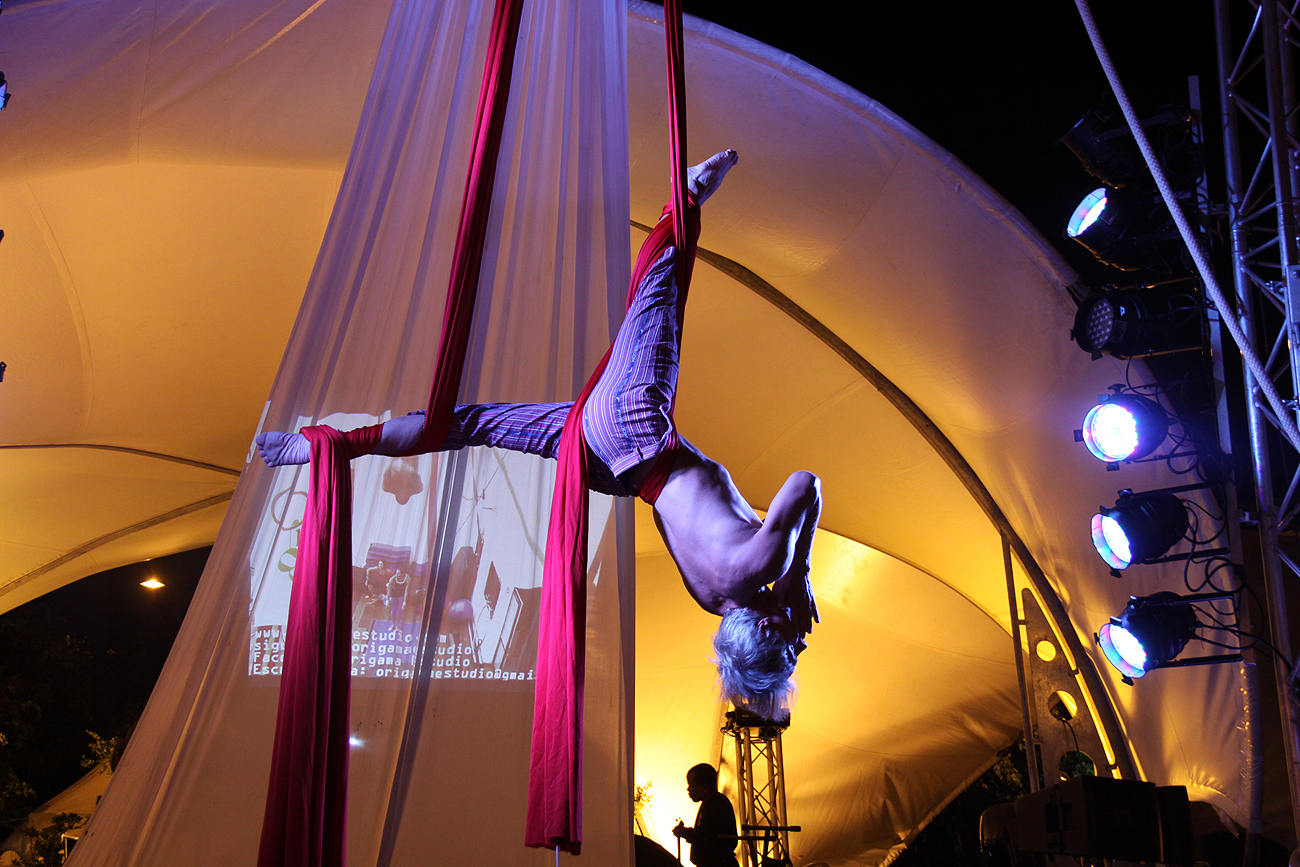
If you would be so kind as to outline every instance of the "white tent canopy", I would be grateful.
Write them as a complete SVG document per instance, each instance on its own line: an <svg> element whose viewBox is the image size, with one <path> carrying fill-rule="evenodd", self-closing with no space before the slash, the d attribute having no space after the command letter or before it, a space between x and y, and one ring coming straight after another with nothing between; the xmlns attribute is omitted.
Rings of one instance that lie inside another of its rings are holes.
<svg viewBox="0 0 1300 867"><path fill-rule="evenodd" d="M825 507L814 569L823 619L800 663L800 700L785 740L790 819L806 829L792 840L797 863L876 864L888 857L1016 735L1020 724L1000 532L972 485L987 493L1066 609L1080 644L1131 595L1181 587L1178 569L1149 567L1115 582L1090 548L1086 520L1122 486L1140 490L1174 483L1154 464L1109 475L1069 437L1093 397L1125 376L1119 363L1090 360L1069 343L1071 273L1022 217L962 165L885 108L789 56L705 22L687 21L687 62L692 159L731 145L743 159L705 210L702 249L688 312L677 419L684 434L730 468L747 499L763 508L790 471L807 468L822 477ZM0 504L0 612L98 570L212 542L245 459L334 201L389 6L383 2L79 2L11 4L0 22L0 51L15 99L0 117L0 277L11 311L0 326ZM637 513L636 783L654 782L652 816L661 835L690 810L681 777L689 765L720 756L720 712L705 651L715 620L691 606L644 512ZM1144 778L1179 785L1245 823L1239 670L1231 665L1162 673L1130 690L1092 653L1135 762ZM632 221L652 224L668 191L662 42L653 7L632 6L627 20ZM909 418L825 338L830 334L918 407ZM959 476L917 422L927 418L971 468ZM761 283L787 299L776 303L754 291Z"/></svg>

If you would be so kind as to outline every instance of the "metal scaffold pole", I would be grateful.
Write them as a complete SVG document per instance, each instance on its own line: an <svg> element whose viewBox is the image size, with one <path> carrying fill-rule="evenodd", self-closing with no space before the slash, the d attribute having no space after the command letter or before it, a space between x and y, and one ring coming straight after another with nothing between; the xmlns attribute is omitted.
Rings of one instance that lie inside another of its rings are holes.
<svg viewBox="0 0 1300 867"><path fill-rule="evenodd" d="M1296 194L1300 155L1296 139L1296 101L1292 41L1300 37L1297 21L1285 5L1274 0L1263 0L1255 7L1252 27L1238 46L1230 30L1231 0L1215 0L1214 7L1227 188L1228 234L1238 314L1250 342L1265 361L1269 376L1284 394L1288 413L1295 415L1300 384L1300 266L1297 262ZM1251 457L1271 640L1283 658L1291 658L1287 585L1300 576L1300 569L1281 543L1295 527L1300 504L1300 457L1286 437L1278 434L1280 421L1261 396L1259 384L1247 367L1244 380ZM1300 839L1300 729L1292 696L1296 674L1282 657L1274 661L1294 826Z"/></svg>
<svg viewBox="0 0 1300 867"><path fill-rule="evenodd" d="M741 863L747 867L757 867L764 864L790 863L789 832L799 832L800 827L789 825L786 819L785 775L780 735L789 724L762 720L738 708L728 713L723 732L735 739L737 781L738 785Z"/></svg>

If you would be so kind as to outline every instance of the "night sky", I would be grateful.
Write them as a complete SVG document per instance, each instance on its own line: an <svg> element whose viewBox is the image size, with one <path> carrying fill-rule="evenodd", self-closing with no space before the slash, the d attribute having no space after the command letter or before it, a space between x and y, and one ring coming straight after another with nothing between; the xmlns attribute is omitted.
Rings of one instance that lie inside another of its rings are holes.
<svg viewBox="0 0 1300 867"><path fill-rule="evenodd" d="M1063 224L1081 197L1098 184L1057 141L1108 89L1074 5L1066 0L1002 0L994 3L854 4L867 23L853 24L842 15L847 4L687 1L686 10L791 53L874 98L962 160L1022 212L1090 283L1121 279L1063 237ZM177 631L208 551L199 550L86 578L17 610L73 635L102 659L94 665L97 701L104 735L140 710ZM1094 14L1140 114L1147 115L1166 103L1187 104L1187 76L1199 74L1212 147L1217 122L1217 93L1211 8L1208 0L1109 0L1095 5ZM83 773L76 754L38 780L41 799L50 797ZM156 571L168 586L155 592L138 583ZM1211 177L1220 172L1217 154L1210 152ZM61 733L59 742L74 742L78 733ZM16 620L6 614L0 625Z"/></svg>
<svg viewBox="0 0 1300 867"><path fill-rule="evenodd" d="M1055 143L1087 111L1094 108L1109 88L1072 0L1001 0L997 2L863 3L867 24L853 24L829 10L846 8L827 3L722 2L718 0L685 0L685 10L787 51L875 99L964 162L1025 215L1087 280L1101 284L1119 277L1062 235L1067 218L1083 196L1099 185L1064 146ZM1093 15L1138 113L1145 118L1165 104L1188 104L1188 75L1199 75L1209 137L1217 126L1217 85L1211 4L1206 0L1107 0L1092 3ZM1220 164L1210 155L1212 171Z"/></svg>

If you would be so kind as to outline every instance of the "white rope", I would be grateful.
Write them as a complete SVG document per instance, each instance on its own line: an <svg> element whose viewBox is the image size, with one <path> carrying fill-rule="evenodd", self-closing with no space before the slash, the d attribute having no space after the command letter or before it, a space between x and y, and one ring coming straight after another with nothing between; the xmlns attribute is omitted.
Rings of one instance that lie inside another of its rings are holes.
<svg viewBox="0 0 1300 867"><path fill-rule="evenodd" d="M1286 408L1272 381L1246 337L1243 327L1220 290L1205 252L1194 235L1134 111L1099 33L1086 0L1074 0L1094 49L1123 112L1124 116L1168 208L1191 255L1208 293L1239 349L1258 386L1264 394L1284 434L1296 450L1300 452L1300 432L1293 413Z"/></svg>

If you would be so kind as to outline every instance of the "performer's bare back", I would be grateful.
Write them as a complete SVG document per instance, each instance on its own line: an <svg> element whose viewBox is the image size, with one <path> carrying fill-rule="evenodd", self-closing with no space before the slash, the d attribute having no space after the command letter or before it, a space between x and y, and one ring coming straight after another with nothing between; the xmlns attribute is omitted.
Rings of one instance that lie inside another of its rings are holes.
<svg viewBox="0 0 1300 867"><path fill-rule="evenodd" d="M818 616L808 580L811 546L821 510L820 483L814 474L802 471L792 474L774 498L763 520L737 490L728 470L682 438L673 469L654 506L655 523L693 598L704 609L719 616L736 607L756 608L774 618L774 625L786 619L797 633L807 634Z"/></svg>

